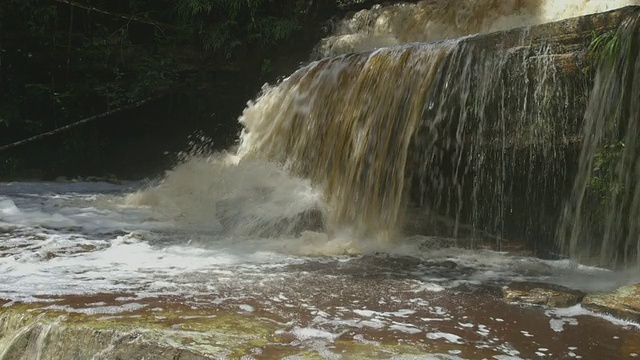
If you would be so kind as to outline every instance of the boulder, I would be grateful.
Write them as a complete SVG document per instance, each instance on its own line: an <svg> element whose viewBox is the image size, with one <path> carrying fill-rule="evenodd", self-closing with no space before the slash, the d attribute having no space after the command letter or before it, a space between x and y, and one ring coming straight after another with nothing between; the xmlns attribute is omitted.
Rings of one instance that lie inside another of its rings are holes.
<svg viewBox="0 0 640 360"><path fill-rule="evenodd" d="M619 288L613 292L590 294L585 297L582 303L583 307L594 312L606 314L614 316L618 318L632 321L640 323L640 283Z"/></svg>
<svg viewBox="0 0 640 360"><path fill-rule="evenodd" d="M583 298L585 294L580 291L557 285L543 283L527 282L518 282L502 287L503 299L506 303L516 304L537 305L551 307L569 307L578 304Z"/></svg>

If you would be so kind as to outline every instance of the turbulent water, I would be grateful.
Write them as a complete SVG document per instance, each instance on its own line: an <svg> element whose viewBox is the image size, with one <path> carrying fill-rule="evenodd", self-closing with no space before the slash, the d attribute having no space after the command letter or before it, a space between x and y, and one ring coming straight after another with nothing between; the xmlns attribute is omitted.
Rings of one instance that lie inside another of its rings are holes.
<svg viewBox="0 0 640 360"><path fill-rule="evenodd" d="M428 0L410 4L403 3L387 6L377 6L370 10L363 10L350 17L336 22L333 27L331 36L326 38L315 48L314 57L318 58L353 52L369 51L378 48L417 42L424 42L455 38L472 34L485 33L538 24L615 9L628 5L640 5L640 1L636 0Z"/></svg>
<svg viewBox="0 0 640 360"><path fill-rule="evenodd" d="M375 247L397 242L405 234L418 233L470 239L493 240L499 248L505 239L526 243L544 256L576 255L576 231L571 236L573 245L555 247L555 238L564 238L566 231L557 229L575 221L563 195L575 177L584 183L590 175L583 164L578 171L569 155L590 129L577 130L583 125L584 109L597 107L602 96L594 97L588 105L591 89L579 70L558 69L559 64L573 61L554 54L556 44L523 31L518 39L475 42L467 38L384 47L372 51L346 54L314 61L275 86L266 86L258 99L249 103L239 120L244 127L238 149L229 154L197 155L168 173L160 185L130 198L131 205L152 205L177 214L185 223L230 231L234 235L294 236L305 230L318 231L329 239L347 237L360 244L373 243ZM567 1L559 3L512 1L435 2L377 7L344 21L373 41L384 30L374 29L376 24L397 24L385 30L404 35L392 44L471 34L564 18L634 4L630 2ZM244 177L255 189L246 194L212 192ZM633 264L637 251L630 249L621 255L614 251L606 251L599 263L608 266L620 259ZM256 210L248 210L256 199L267 201ZM414 34L438 33L440 37L416 38ZM587 188L576 183L576 199ZM428 29L438 22L433 31L414 31L415 26ZM637 243L630 233L627 248ZM596 84L600 83L605 75L597 75ZM363 16L374 20L358 23ZM475 21L466 20L473 13Z"/></svg>
<svg viewBox="0 0 640 360"><path fill-rule="evenodd" d="M111 359L120 345L133 346L167 322L161 342L173 347L187 347L200 335L192 329L202 325L216 341L206 341L205 353L228 354L220 357L235 358L230 352L250 355L256 358L285 358L284 354L330 358L394 359L413 354L411 358L530 358L537 353L566 356L633 356L640 353L636 346L640 333L636 324L600 317L578 306L560 310L541 310L505 305L488 290L513 281L535 281L564 285L587 291L605 291L640 281L637 271L618 272L588 267L568 261L550 261L492 250L469 250L447 247L448 238L411 237L393 247L365 248L348 237L329 239L321 234L309 232L294 236L267 237L235 235L238 224L226 229L211 216L192 217L175 202L167 212L160 206L128 206L122 198L143 186L137 183L120 185L81 183L17 183L0 185L0 298L7 314L0 315L0 359L50 359L79 357L63 350L92 349L101 328L122 329L127 323L145 328L126 335L110 332L106 342L84 358ZM242 174L209 188L211 194L192 205L212 212L214 203L256 191L254 182ZM275 212L274 205L288 203L292 193L251 200L251 205L234 211L241 219L264 218L261 206ZM36 314L49 311L65 323L24 322L28 313L10 316L12 307L31 302ZM258 322L246 336L250 339L275 338L264 345L234 345L244 338L245 322ZM305 180L297 183L287 180L288 188L315 202ZM81 321L83 315L98 321L87 330L68 328ZM276 170L272 178L256 180L263 188L283 180ZM182 186L182 196L201 196L190 186ZM169 340L177 335L187 338L182 346ZM232 315L233 328L218 328ZM188 177L189 169L175 169Z"/></svg>
<svg viewBox="0 0 640 360"><path fill-rule="evenodd" d="M350 226L363 235L375 235L391 229L397 223L402 204L409 143L422 119L425 97L437 75L442 61L455 44L441 44L385 49L371 54L353 55L324 60L301 69L279 86L268 90L258 102L247 109L240 120L246 126L238 154L243 158L263 157L289 165L292 170L311 179L325 190L329 207L331 228Z"/></svg>
<svg viewBox="0 0 640 360"><path fill-rule="evenodd" d="M38 296L119 291L123 293L132 292L141 297L164 294L190 295L214 293L221 281L230 281L229 275L248 276L237 281L250 283L278 277L260 273L264 270L315 261L313 256L317 255L327 238L316 239L310 234L272 239L256 236L237 236L218 228L217 224L204 228L209 221L183 223L183 218L148 207L140 207L123 204L122 196L141 187L138 183L119 185L100 183L16 183L0 185L1 240L0 265L3 280L0 286L0 298L18 300L35 300ZM640 279L634 272L619 273L573 265L567 261L548 261L491 251L437 249L438 238L413 237L393 248L369 248L364 254L373 254L381 250L398 257L421 254L424 260L453 260L470 267L467 275L450 279L434 273L432 279L422 279L447 288L461 285L467 282L475 283L521 279L542 279L591 291L612 289ZM358 263L362 257L339 256L335 258L317 258L322 262ZM334 240L335 251L345 254L353 245L349 239ZM238 182L219 192L224 194L228 189L252 191L252 187ZM257 211L260 206L269 206L268 202L255 201L248 213ZM299 276L295 271L277 276Z"/></svg>
<svg viewBox="0 0 640 360"><path fill-rule="evenodd" d="M414 5L397 5L359 13L339 26L336 34L318 46L322 54L343 54L311 62L275 86L266 86L259 98L249 103L239 120L244 127L237 150L214 154L202 149L151 183L0 183L0 298L7 308L18 302L43 303L44 309L95 314L114 314L156 310L160 301L244 314L258 313L295 339L285 346L305 348L327 358L340 358L336 348L345 335L363 346L406 342L425 353L439 340L455 347L438 348L440 358L480 357L511 358L541 356L549 351L575 358L579 348L562 342L580 341L580 354L610 355L606 346L593 345L577 323L606 327L607 335L635 334L635 324L584 320L591 313L577 306L568 310L540 312L510 308L483 293L512 281L541 281L591 292L609 290L640 281L637 269L614 271L578 264L600 253L599 265L634 264L639 256L638 223L640 200L637 133L639 57L636 44L625 48L595 70L593 89L578 68L570 77L552 43L531 29L499 43L490 35L482 42L467 35L594 12L633 3L613 1L471 1L459 2L427 1ZM634 44L637 19L623 23L618 34L622 44ZM0 342L0 359L18 342L21 330ZM594 174L620 185L593 192ZM549 256L570 255L572 260L543 260L531 255L530 248ZM603 200L604 221L597 222L593 202ZM67 300L74 295L96 300L80 304ZM536 349L530 346L534 330L540 333ZM636 354L634 342L620 354ZM402 350L383 350L389 356L402 356ZM523 326L503 327L505 321Z"/></svg>

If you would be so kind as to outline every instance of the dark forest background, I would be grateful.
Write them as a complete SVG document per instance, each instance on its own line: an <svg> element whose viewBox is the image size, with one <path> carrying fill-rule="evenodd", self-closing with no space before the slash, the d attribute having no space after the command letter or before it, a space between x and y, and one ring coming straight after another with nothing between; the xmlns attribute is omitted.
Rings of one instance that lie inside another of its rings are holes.
<svg viewBox="0 0 640 360"><path fill-rule="evenodd" d="M5 0L0 7L0 179L51 179L61 176L110 176L137 178L157 175L173 163L178 152L184 150L194 133L209 137L216 149L228 148L236 141L239 128L237 120L247 101L255 97L265 82L274 83L280 77L288 75L308 59L311 49L328 30L328 21L371 6L380 1L300 0ZM100 118L44 138L6 149L1 147L32 136L48 132L93 116Z"/></svg>

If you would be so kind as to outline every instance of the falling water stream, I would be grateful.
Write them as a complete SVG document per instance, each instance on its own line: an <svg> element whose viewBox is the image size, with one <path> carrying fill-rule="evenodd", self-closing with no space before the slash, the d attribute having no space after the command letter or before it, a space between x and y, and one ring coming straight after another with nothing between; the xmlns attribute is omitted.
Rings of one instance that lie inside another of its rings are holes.
<svg viewBox="0 0 640 360"><path fill-rule="evenodd" d="M216 153L199 148L161 178L149 183L0 183L0 305L11 310L0 314L0 359L123 358L123 346L160 342L160 349L140 348L139 357L180 358L169 347L220 358L381 358L415 359L626 358L640 355L640 331L637 324L594 314L578 305L560 310L506 305L495 290L513 281L533 281L566 286L587 292L609 291L639 281L640 209L638 131L640 58L637 43L637 14L619 25L620 50L590 69L592 80L579 68L568 70L555 42L529 28L478 37L482 34L639 4L633 1L476 1L433 1L376 7L334 24L334 33L318 44L312 61L278 84L265 87L257 99L250 102L239 119L244 128L237 149ZM97 334L103 327L114 332Z"/></svg>

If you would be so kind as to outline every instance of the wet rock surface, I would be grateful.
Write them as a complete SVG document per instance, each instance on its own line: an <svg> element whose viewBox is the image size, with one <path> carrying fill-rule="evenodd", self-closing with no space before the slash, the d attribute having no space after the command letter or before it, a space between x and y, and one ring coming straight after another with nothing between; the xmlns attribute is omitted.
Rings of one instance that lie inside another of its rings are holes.
<svg viewBox="0 0 640 360"><path fill-rule="evenodd" d="M585 294L580 291L557 285L531 282L523 282L521 283L512 283L502 288L503 297L505 302L513 304L540 305L550 307L570 307L579 303L584 298Z"/></svg>
<svg viewBox="0 0 640 360"><path fill-rule="evenodd" d="M612 292L592 294L587 295L582 302L582 306L594 312L612 315L618 318L624 319L640 323L640 284L636 284L620 288Z"/></svg>
<svg viewBox="0 0 640 360"><path fill-rule="evenodd" d="M140 298L133 294L100 294L83 296L43 297L41 302L25 304L7 303L0 309L0 357L11 359L141 359L199 359L222 358L270 359L292 356L301 359L334 358L361 359L387 359L399 356L456 356L466 359L498 358L508 356L515 358L536 358L543 355L555 359L572 358L623 359L635 355L640 341L640 329L630 326L621 326L579 311L555 312L536 307L519 307L506 304L489 288L481 287L436 291L408 280L379 277L348 282L339 276L332 280L325 278L315 281L290 281L279 288L257 289L250 295L230 292L228 298L171 296Z"/></svg>

